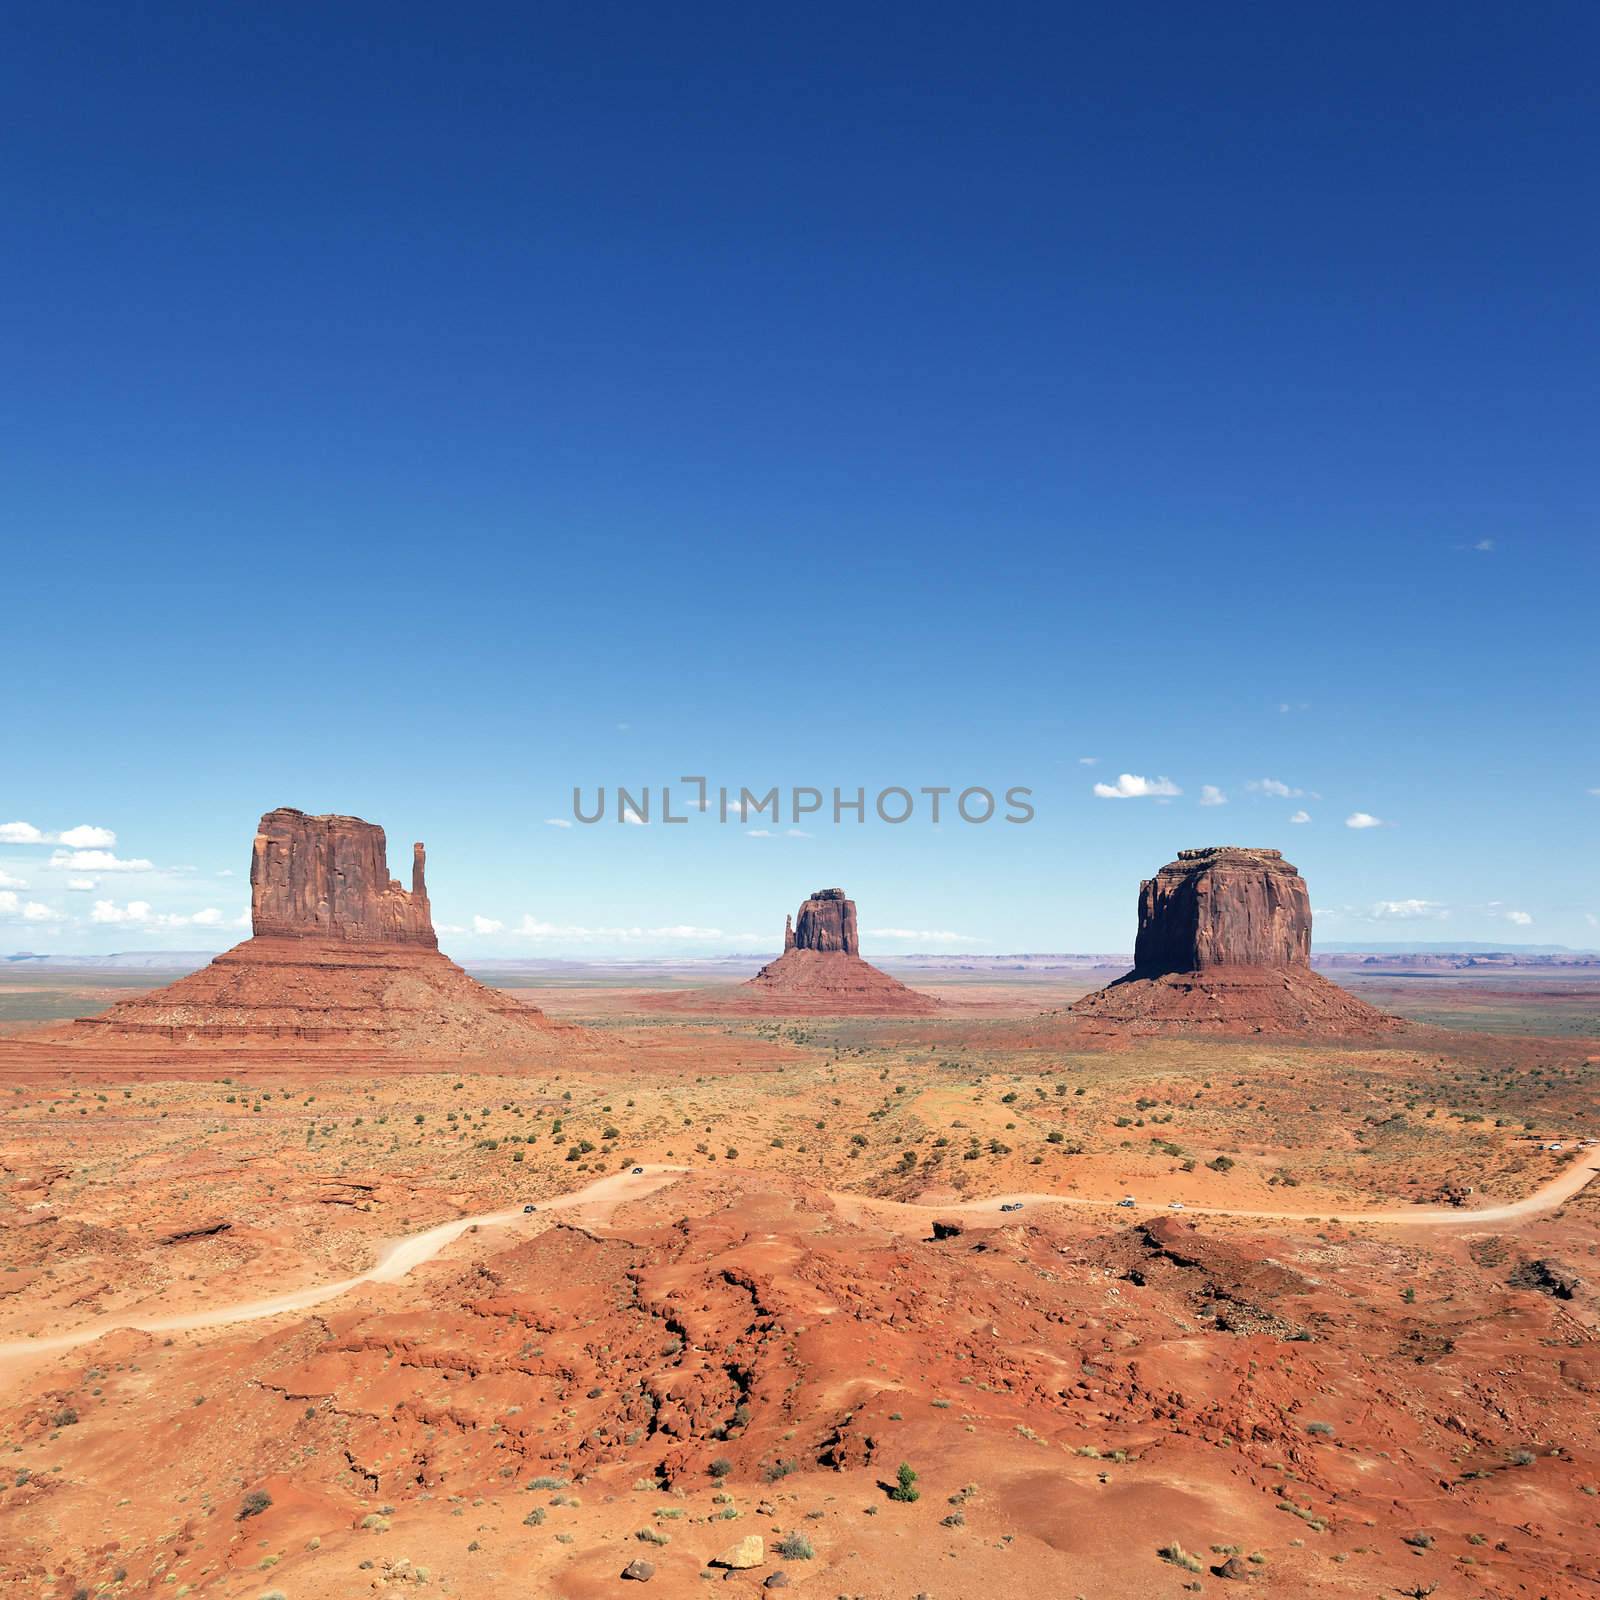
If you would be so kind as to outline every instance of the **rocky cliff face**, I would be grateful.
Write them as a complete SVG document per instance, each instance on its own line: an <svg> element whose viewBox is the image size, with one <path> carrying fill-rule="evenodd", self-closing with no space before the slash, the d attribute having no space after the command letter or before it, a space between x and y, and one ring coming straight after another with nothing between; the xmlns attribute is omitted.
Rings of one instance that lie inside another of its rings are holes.
<svg viewBox="0 0 1600 1600"><path fill-rule="evenodd" d="M1178 858L1141 885L1134 967L1139 977L1154 977L1165 973L1198 972L1217 966L1306 967L1310 959L1311 913L1306 883L1277 850L1222 846L1180 851Z"/></svg>
<svg viewBox="0 0 1600 1600"><path fill-rule="evenodd" d="M859 956L856 903L846 898L841 888L818 890L802 904L791 939L787 929L785 947L827 953L840 953Z"/></svg>
<svg viewBox="0 0 1600 1600"><path fill-rule="evenodd" d="M437 948L424 877L425 851L421 842L414 845L411 890L389 877L384 829L353 817L332 815L310 816L293 808L280 808L263 815L254 843L251 867L253 933L258 936L313 938L361 943L404 944Z"/></svg>
<svg viewBox="0 0 1600 1600"><path fill-rule="evenodd" d="M1376 1033L1400 1024L1310 969L1311 910L1305 881L1277 850L1229 847L1186 850L1141 886L1134 969L1115 982L1070 1006L1072 1016L1115 1031L1343 1036Z"/></svg>

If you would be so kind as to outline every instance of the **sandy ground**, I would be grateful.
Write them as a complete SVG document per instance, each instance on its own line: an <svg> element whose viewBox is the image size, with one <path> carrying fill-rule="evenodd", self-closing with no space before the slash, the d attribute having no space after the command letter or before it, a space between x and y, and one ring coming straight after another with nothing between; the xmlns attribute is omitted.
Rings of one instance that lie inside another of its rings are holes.
<svg viewBox="0 0 1600 1600"><path fill-rule="evenodd" d="M58 1599L150 1593L306 1600L527 1592L573 1600L616 1594L631 1560L652 1564L651 1593L679 1600L715 1581L750 1594L776 1572L813 1594L958 1600L1054 1593L1180 1600L1229 1561L1275 1595L1578 1596L1599 1586L1600 1187L1590 1183L1600 1041L1539 1032L1540 999L1477 997L1489 1033L1418 1029L1383 1043L1168 1040L1069 1048L1050 1004L1024 985L985 984L934 1019L663 1019L618 1000L553 1005L599 1038L580 1060L536 1065L199 1053L180 1062L0 1054L0 1594ZM731 1570L716 1560L747 1534L763 1540L759 1565ZM889 1498L902 1461L918 1475L914 1502ZM1565 992L1562 1027L1584 1013Z"/></svg>

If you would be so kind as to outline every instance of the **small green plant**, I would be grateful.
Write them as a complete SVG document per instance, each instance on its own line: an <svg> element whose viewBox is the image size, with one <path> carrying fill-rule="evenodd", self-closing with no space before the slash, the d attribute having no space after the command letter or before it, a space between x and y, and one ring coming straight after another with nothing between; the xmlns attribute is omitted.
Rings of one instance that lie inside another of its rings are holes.
<svg viewBox="0 0 1600 1600"><path fill-rule="evenodd" d="M711 1462L707 1470L710 1476L716 1479L723 1479L733 1471L733 1463L726 1458L717 1458Z"/></svg>
<svg viewBox="0 0 1600 1600"><path fill-rule="evenodd" d="M1314 1421L1306 1425L1306 1432L1311 1435L1321 1437L1332 1436L1335 1431L1332 1425L1322 1421Z"/></svg>
<svg viewBox="0 0 1600 1600"><path fill-rule="evenodd" d="M775 1550L779 1556L788 1560L811 1560L814 1555L814 1547L808 1538L799 1532L792 1532L776 1543Z"/></svg>
<svg viewBox="0 0 1600 1600"><path fill-rule="evenodd" d="M889 1490L889 1497L897 1502L911 1503L919 1500L921 1491L916 1487L918 1475L908 1462L902 1462L897 1469L896 1485Z"/></svg>

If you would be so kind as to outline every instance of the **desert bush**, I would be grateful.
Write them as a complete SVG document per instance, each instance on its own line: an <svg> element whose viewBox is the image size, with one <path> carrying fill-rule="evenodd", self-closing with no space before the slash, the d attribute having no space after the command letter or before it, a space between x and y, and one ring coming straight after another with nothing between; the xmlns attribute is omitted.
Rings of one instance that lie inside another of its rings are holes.
<svg viewBox="0 0 1600 1600"><path fill-rule="evenodd" d="M271 1494L262 1489L255 1489L247 1493L244 1497L235 1520L245 1520L263 1512L273 1504Z"/></svg>
<svg viewBox="0 0 1600 1600"><path fill-rule="evenodd" d="M814 1555L814 1547L806 1536L798 1532L792 1532L775 1544L776 1553L781 1557L790 1560L811 1560Z"/></svg>
<svg viewBox="0 0 1600 1600"><path fill-rule="evenodd" d="M1187 1571L1197 1573L1204 1570L1204 1564L1201 1559L1186 1552L1176 1540L1158 1549L1158 1554L1163 1561Z"/></svg>
<svg viewBox="0 0 1600 1600"><path fill-rule="evenodd" d="M920 1498L920 1491L916 1486L918 1475L908 1462L902 1462L897 1469L896 1484L889 1492L889 1497L897 1502L908 1503L914 1502Z"/></svg>

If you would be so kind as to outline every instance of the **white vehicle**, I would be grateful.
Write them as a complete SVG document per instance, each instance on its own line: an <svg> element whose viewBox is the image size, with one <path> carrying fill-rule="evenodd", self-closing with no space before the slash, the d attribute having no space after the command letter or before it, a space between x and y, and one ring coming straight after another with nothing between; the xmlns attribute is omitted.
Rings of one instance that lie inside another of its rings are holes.
<svg viewBox="0 0 1600 1600"><path fill-rule="evenodd" d="M1184 1203L1180 1200L1172 1200L1169 1204L1169 1209L1176 1210L1184 1209Z"/></svg>
<svg viewBox="0 0 1600 1600"><path fill-rule="evenodd" d="M1118 1208L1133 1208L1136 1204L1135 1197L1127 1196L1117 1202Z"/></svg>

